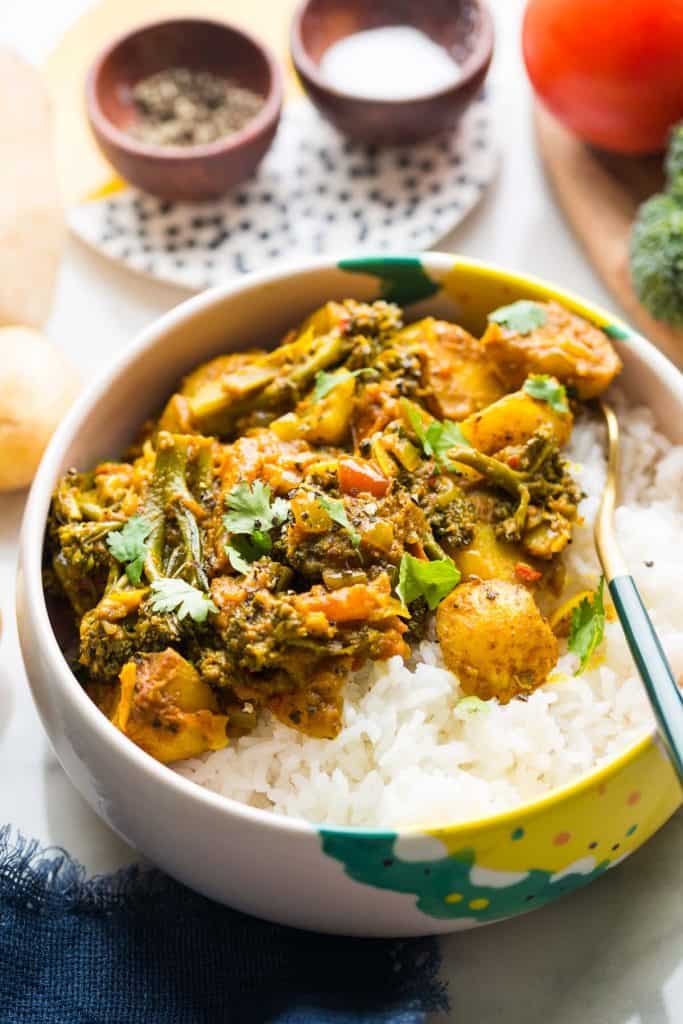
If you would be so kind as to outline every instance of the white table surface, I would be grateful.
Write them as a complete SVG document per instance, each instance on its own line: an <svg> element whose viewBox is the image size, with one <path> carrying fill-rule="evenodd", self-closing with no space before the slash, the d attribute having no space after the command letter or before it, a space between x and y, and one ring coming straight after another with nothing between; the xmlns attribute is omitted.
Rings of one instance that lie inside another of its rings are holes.
<svg viewBox="0 0 683 1024"><path fill-rule="evenodd" d="M463 1024L674 1024L683 1021L683 816L680 812L650 843L614 872L558 903L516 920L443 939L444 975L449 981L453 1020ZM584 258L555 205L535 152L530 121L530 97L519 53L519 23L523 0L491 0L497 19L497 51L493 73L502 160L499 176L479 206L441 247L551 278L609 307L615 307ZM106 828L74 790L51 751L31 702L17 645L13 601L16 545L25 496L0 497L0 595L4 624L0 662L0 823L6 822L48 844L61 844L93 872L108 871L134 860L135 853ZM145 325L185 297L182 292L144 280L112 265L71 238L68 244L48 333L69 354L86 380ZM10 43L32 61L40 62L70 22L87 6L87 0L0 0L0 43Z"/></svg>

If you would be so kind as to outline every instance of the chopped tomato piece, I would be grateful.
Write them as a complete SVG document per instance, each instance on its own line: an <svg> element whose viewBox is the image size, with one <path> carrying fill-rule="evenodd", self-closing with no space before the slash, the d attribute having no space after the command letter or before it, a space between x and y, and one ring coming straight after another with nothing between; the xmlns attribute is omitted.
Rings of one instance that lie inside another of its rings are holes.
<svg viewBox="0 0 683 1024"><path fill-rule="evenodd" d="M518 562L515 566L514 570L515 574L520 581L524 583L533 583L538 581L541 577L542 573L524 562Z"/></svg>
<svg viewBox="0 0 683 1024"><path fill-rule="evenodd" d="M299 596L296 603L300 610L309 614L317 612L322 612L330 622L343 622L367 619L371 618L381 604L381 599L371 587L362 584L358 584L329 593L325 592L322 588L315 587L310 593Z"/></svg>
<svg viewBox="0 0 683 1024"><path fill-rule="evenodd" d="M329 593L322 586L316 585L309 592L296 595L294 600L295 606L300 613L306 615L322 612L329 622L339 623L364 620L377 621L396 615L401 609L400 602L391 595L391 585L387 575L383 572L370 584L354 584Z"/></svg>
<svg viewBox="0 0 683 1024"><path fill-rule="evenodd" d="M341 492L346 494L369 493L376 497L382 497L386 495L390 487L390 480L382 474L380 470L367 461L351 458L342 458L339 463L338 475Z"/></svg>

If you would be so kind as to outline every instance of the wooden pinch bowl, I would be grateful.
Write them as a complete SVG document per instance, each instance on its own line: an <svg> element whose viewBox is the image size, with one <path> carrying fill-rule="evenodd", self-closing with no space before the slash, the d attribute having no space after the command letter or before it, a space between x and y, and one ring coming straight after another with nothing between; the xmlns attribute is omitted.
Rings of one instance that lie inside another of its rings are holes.
<svg viewBox="0 0 683 1024"><path fill-rule="evenodd" d="M308 95L320 112L343 133L364 143L395 144L417 141L454 127L483 84L492 58L494 37L492 17L482 0L374 0L303 0L291 23L290 45L292 61ZM461 67L452 85L413 99L388 100L363 97L342 91L328 83L320 72L320 61L326 50L341 39L364 30L397 25L414 27L445 48Z"/></svg>
<svg viewBox="0 0 683 1024"><path fill-rule="evenodd" d="M99 146L120 175L131 184L163 199L190 201L216 198L248 177L254 170L273 141L281 113L283 89L280 69L270 51L249 33L230 24L205 19L184 18L147 24L114 40L95 59L86 80L86 101L89 123ZM260 111L240 130L211 143L187 146L161 146L145 143L129 134L129 130L137 116L132 94L133 87L141 80L166 68L183 67L225 76L263 96L265 101Z"/></svg>

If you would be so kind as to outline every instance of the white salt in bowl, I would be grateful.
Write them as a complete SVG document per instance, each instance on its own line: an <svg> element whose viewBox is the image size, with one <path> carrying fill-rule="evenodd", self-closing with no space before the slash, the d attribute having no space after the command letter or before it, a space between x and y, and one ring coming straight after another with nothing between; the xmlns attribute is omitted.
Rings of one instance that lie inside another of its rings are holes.
<svg viewBox="0 0 683 1024"><path fill-rule="evenodd" d="M369 144L396 144L422 140L440 132L453 131L462 115L481 89L492 59L494 39L493 21L484 0L422 0L419 4L396 0L369 3L365 0L304 0L291 21L290 52L294 66L309 97L323 116L349 137ZM457 71L451 82L437 85L428 92L398 99L361 96L351 81L347 91L337 82L331 83L321 69L321 60L333 45L359 32L390 26L402 26L419 31L451 58Z"/></svg>

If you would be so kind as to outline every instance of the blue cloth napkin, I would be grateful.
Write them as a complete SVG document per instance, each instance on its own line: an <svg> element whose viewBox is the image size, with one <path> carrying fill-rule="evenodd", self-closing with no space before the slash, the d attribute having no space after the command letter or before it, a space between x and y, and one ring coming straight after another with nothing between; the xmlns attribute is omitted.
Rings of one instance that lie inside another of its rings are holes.
<svg viewBox="0 0 683 1024"><path fill-rule="evenodd" d="M113 875L86 880L84 870L61 849L40 850L36 842L13 837L9 827L0 828L0 1024L310 1024L423 1024L429 1011L447 1008L445 993L438 980L439 955L436 940L382 941L322 936L265 923L209 901L159 873L134 866Z"/></svg>

